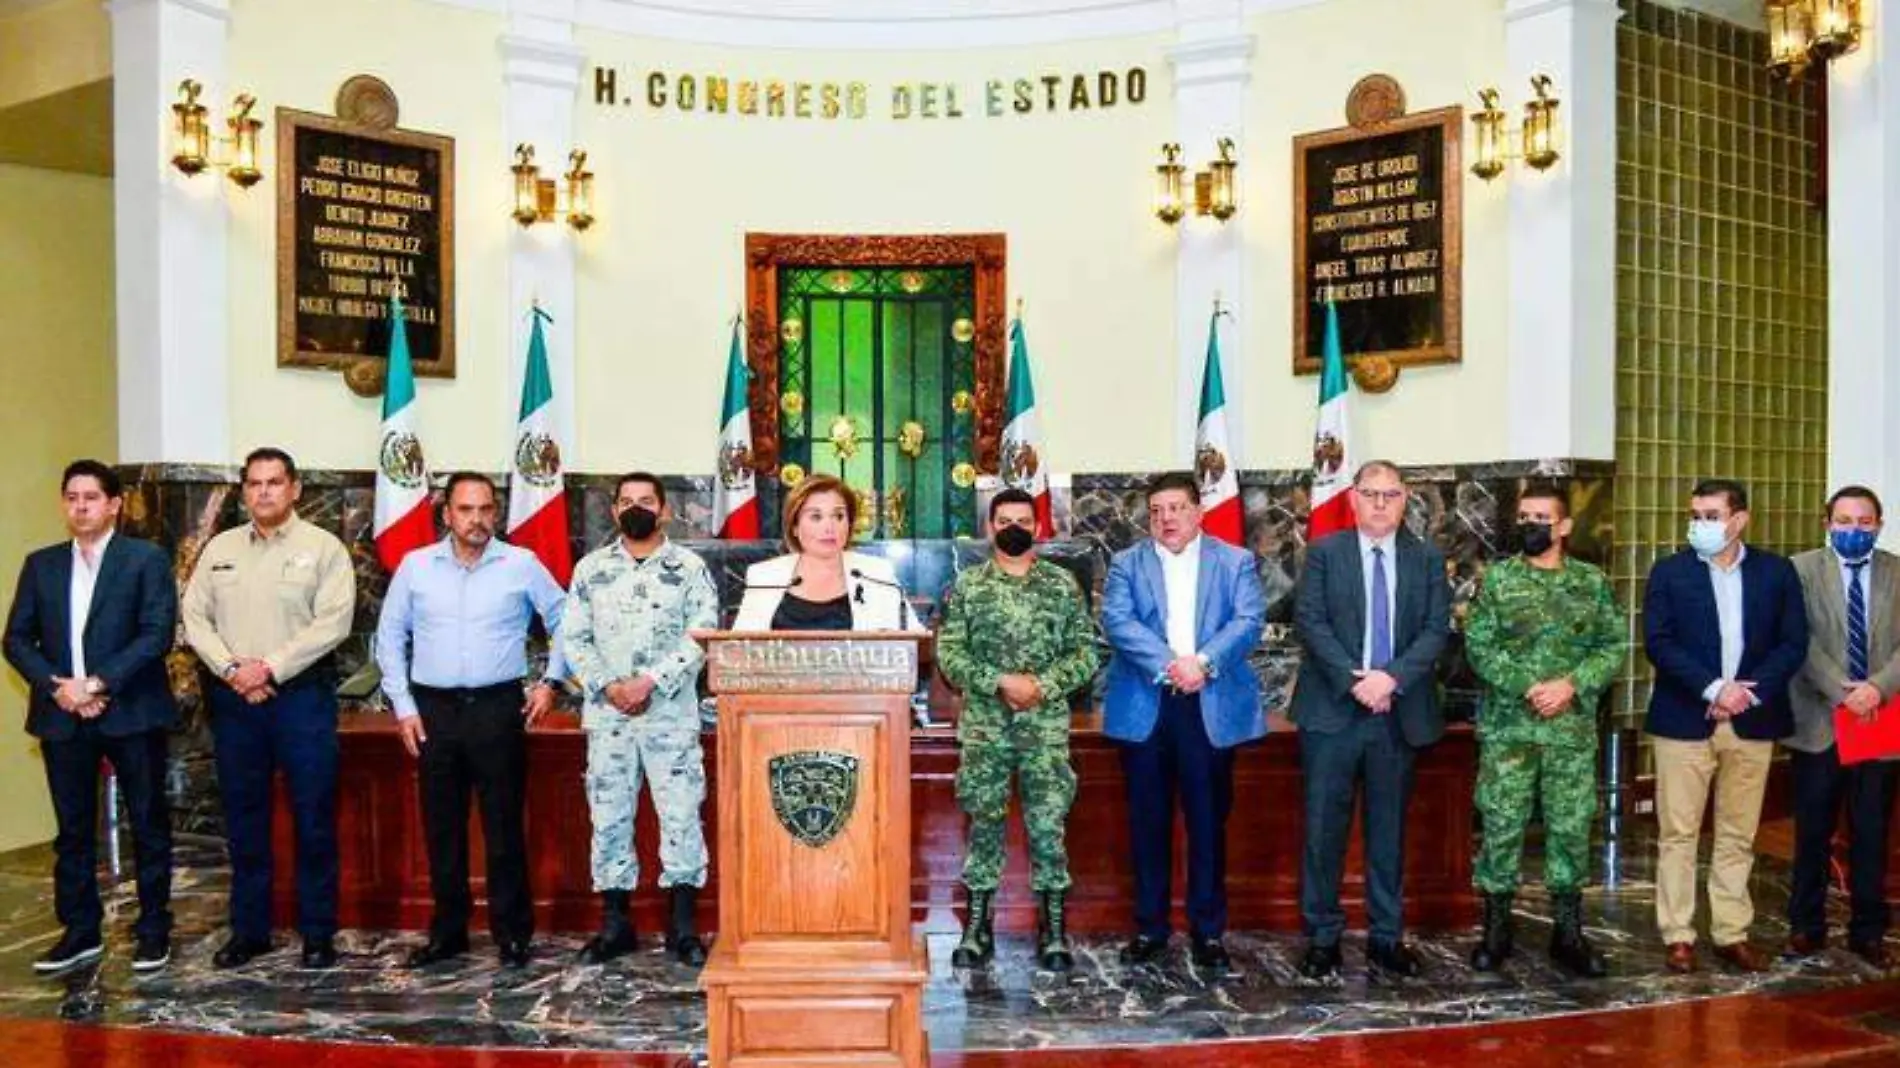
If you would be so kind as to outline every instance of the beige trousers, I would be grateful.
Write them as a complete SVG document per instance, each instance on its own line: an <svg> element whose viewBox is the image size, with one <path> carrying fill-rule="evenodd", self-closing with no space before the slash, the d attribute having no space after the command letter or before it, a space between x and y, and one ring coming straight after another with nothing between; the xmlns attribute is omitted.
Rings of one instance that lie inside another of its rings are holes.
<svg viewBox="0 0 1900 1068"><path fill-rule="evenodd" d="M1754 915L1748 884L1754 860L1754 844L1774 743L1737 738L1730 723L1721 722L1707 741L1686 741L1654 737L1659 844L1656 903L1658 924L1664 943L1695 943L1696 871L1699 836L1712 783L1715 795L1715 819L1708 888L1711 940L1720 947L1745 941Z"/></svg>

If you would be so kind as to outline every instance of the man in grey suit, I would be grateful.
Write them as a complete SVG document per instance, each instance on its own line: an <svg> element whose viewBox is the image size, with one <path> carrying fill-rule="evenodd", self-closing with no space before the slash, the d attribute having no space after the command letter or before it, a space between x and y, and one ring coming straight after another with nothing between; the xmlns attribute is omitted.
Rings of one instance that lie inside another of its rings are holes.
<svg viewBox="0 0 1900 1068"><path fill-rule="evenodd" d="M1300 909L1309 946L1300 970L1307 979L1323 980L1338 973L1344 919L1339 889L1356 791L1363 780L1367 911L1371 920L1366 957L1371 968L1397 977L1414 977L1421 967L1417 954L1402 942L1402 879L1405 814L1412 786L1415 751L1437 740L1445 730L1436 697L1434 667L1449 634L1449 590L1441 552L1402 529L1408 493L1399 470L1387 461L1372 461L1355 473L1353 502L1357 530L1328 536L1308 546L1296 597L1295 620L1303 656L1290 714L1300 730L1305 789L1305 837Z"/></svg>
<svg viewBox="0 0 1900 1068"><path fill-rule="evenodd" d="M1826 942L1825 909L1833 836L1844 802L1849 830L1850 949L1875 967L1889 966L1884 940L1890 920L1885 894L1888 825L1900 763L1872 761L1844 767L1840 762L1833 725L1834 708L1843 704L1862 717L1875 715L1881 704L1900 690L1900 557L1873 548L1884 523L1881 501L1870 489L1852 484L1837 491L1828 503L1827 547L1801 553L1791 558L1803 588L1811 638L1806 659L1790 688L1796 732L1783 743L1791 750L1796 838L1789 916L1789 953L1802 957L1821 951Z"/></svg>

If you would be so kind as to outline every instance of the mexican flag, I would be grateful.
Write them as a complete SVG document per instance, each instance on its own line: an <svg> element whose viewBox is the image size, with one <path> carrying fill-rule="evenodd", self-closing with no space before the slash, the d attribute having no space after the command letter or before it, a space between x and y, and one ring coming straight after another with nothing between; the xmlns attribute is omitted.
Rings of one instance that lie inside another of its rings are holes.
<svg viewBox="0 0 1900 1068"><path fill-rule="evenodd" d="M390 337L374 500L374 540L379 558L386 571L393 573L407 552L431 543L436 539L430 488L424 452L415 429L416 390L399 292L392 291L389 304Z"/></svg>
<svg viewBox="0 0 1900 1068"><path fill-rule="evenodd" d="M735 318L732 329L722 405L714 488L714 521L718 538L729 540L752 540L760 537L760 520L753 461L747 393L748 370L741 347L741 320Z"/></svg>
<svg viewBox="0 0 1900 1068"><path fill-rule="evenodd" d="M1222 381L1218 336L1219 310L1211 316L1194 457L1194 472L1200 484L1204 532L1232 544L1243 544L1243 512L1225 418L1226 401Z"/></svg>
<svg viewBox="0 0 1900 1068"><path fill-rule="evenodd" d="M552 318L536 305L531 312L531 330L511 463L507 536L512 544L533 551L557 582L565 588L570 581L573 564L560 449L551 426L552 387L543 327Z"/></svg>
<svg viewBox="0 0 1900 1068"><path fill-rule="evenodd" d="M1019 316L1012 324L1006 423L1003 430L1001 455L1003 480L1009 487L1024 490L1034 498L1037 521L1036 537L1041 541L1054 535L1048 479L1042 456L1039 423L1023 324Z"/></svg>
<svg viewBox="0 0 1900 1068"><path fill-rule="evenodd" d="M1341 347L1336 308L1328 301L1323 346L1323 363L1319 392L1319 406L1312 452L1313 465L1309 515L1306 538L1308 544L1331 533L1353 528L1355 523L1350 494L1354 470L1349 443L1349 381Z"/></svg>

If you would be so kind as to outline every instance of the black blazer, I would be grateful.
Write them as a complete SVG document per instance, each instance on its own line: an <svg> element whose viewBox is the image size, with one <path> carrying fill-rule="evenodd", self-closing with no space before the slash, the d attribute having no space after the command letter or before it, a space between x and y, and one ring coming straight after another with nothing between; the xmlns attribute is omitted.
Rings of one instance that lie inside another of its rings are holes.
<svg viewBox="0 0 1900 1068"><path fill-rule="evenodd" d="M1650 571L1643 606L1645 651L1656 672L1645 724L1648 734L1679 740L1705 740L1712 735L1716 722L1707 717L1708 702L1702 694L1710 683L1723 677L1718 609L1708 567L1693 551L1683 550L1659 560ZM1789 696L1789 684L1806 659L1809 631L1803 590L1796 570L1787 558L1750 546L1742 560L1743 602L1743 648L1737 678L1756 682L1755 696L1762 703L1730 720L1737 737L1754 740L1777 740L1793 734L1794 722Z"/></svg>
<svg viewBox="0 0 1900 1068"><path fill-rule="evenodd" d="M1309 544L1296 592L1295 623L1303 653L1290 715L1302 730L1330 733L1342 732L1367 713L1349 694L1363 660L1367 605L1357 530L1345 530ZM1394 658L1384 669L1400 683L1392 708L1407 742L1415 747L1434 743L1445 731L1438 700L1434 666L1449 637L1450 594L1442 553L1401 528L1395 537L1397 585L1393 642Z"/></svg>
<svg viewBox="0 0 1900 1068"><path fill-rule="evenodd" d="M179 600L166 553L153 543L115 533L105 551L82 639L88 670L105 684L109 703L97 722L103 735L124 736L171 726L178 718L164 660L175 639ZM53 677L72 674L69 633L72 542L63 541L31 553L25 560L6 624L4 656L31 688L26 730L41 739L58 742L74 737L78 720L55 704Z"/></svg>

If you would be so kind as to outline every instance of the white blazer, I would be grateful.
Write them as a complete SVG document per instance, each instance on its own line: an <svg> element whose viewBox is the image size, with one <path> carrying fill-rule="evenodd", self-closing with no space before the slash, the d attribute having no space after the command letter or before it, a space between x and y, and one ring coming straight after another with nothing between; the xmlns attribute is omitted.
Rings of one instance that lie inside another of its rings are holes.
<svg viewBox="0 0 1900 1068"><path fill-rule="evenodd" d="M884 559L848 551L843 554L846 590L852 614L853 631L925 631L898 585L891 564ZM799 554L784 554L749 566L745 575L746 589L731 629L738 631L768 631L795 572Z"/></svg>

